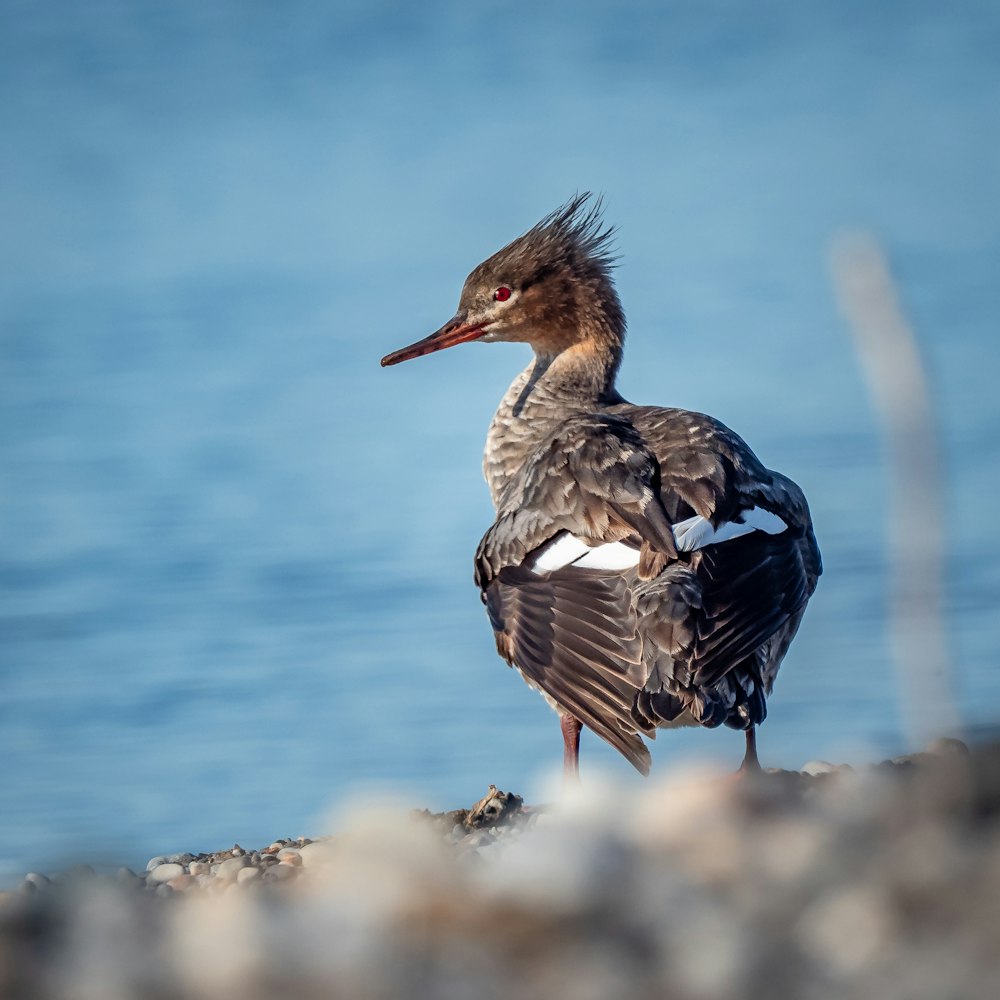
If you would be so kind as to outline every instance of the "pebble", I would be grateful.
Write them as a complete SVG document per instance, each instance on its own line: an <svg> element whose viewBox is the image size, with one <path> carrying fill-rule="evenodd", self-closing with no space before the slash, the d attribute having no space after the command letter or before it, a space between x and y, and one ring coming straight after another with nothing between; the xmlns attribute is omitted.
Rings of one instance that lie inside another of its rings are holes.
<svg viewBox="0 0 1000 1000"><path fill-rule="evenodd" d="M317 869L343 855L344 846L332 837L315 840L304 836L293 838L277 838L264 848L247 850L238 844L210 853L179 852L151 857L142 876L124 867L108 878L124 885L144 886L159 896L203 891L214 894L265 882L293 882L300 874L299 869ZM536 826L547 810L520 806L520 798L499 792L491 786L489 793L474 809L510 800L519 805L513 822L490 824L490 815L485 807L475 823L467 822L470 810L433 814L425 810L420 814L435 824L444 842L455 846L460 854L486 859L503 853L522 831ZM850 766L816 759L806 763L799 772L772 772L772 789L783 792L769 804L775 807L798 796L811 799L835 777L851 771ZM924 751L903 755L868 769L873 773L918 767L936 757L962 758L971 752L961 740L940 739L929 745ZM12 898L58 890L58 884L95 876L92 868L82 865L53 878L31 871L8 896Z"/></svg>
<svg viewBox="0 0 1000 1000"><path fill-rule="evenodd" d="M806 774L813 776L821 774L832 773L838 771L838 766L829 762L821 760L813 760L808 762L802 767L802 771Z"/></svg>
<svg viewBox="0 0 1000 1000"><path fill-rule="evenodd" d="M150 882L155 883L166 883L179 876L185 874L183 866L179 863L169 862L163 862L150 871L147 877Z"/></svg>
<svg viewBox="0 0 1000 1000"><path fill-rule="evenodd" d="M115 878L118 884L133 889L139 889L145 885L145 879L141 877L133 871L126 867L121 867L115 874Z"/></svg>
<svg viewBox="0 0 1000 1000"><path fill-rule="evenodd" d="M236 879L240 870L244 869L250 864L249 860L244 856L240 856L230 858L220 863L217 872L217 877L225 881L231 881Z"/></svg>
<svg viewBox="0 0 1000 1000"><path fill-rule="evenodd" d="M141 877L125 870L116 879L147 886L144 892L114 891L115 876L91 876L91 899L80 895L88 884L28 873L20 891L0 896L0 996L44 996L49 969L72 970L74 996L147 995L150 983L185 984L191 997L269 996L327 996L350 981L353 995L481 997L486 991L524 997L550 995L553 982L572 997L674 996L771 1000L777 995L934 1000L945 997L994 1000L1000 924L995 918L1000 882L1000 795L1000 745L992 755L973 749L973 769L954 748L925 752L854 776L825 761L810 761L801 772L771 772L761 786L709 782L690 774L672 788L665 810L662 787L607 794L592 786L592 813L555 808L508 818L504 826L460 826L451 814L425 815L421 830L386 823L385 813L323 841L279 840L260 851L229 847L200 855L164 855ZM323 901L297 893L297 881L322 886ZM42 906L41 893L71 898L71 907ZM317 876L314 870L331 857L339 862ZM414 977L415 944L422 963Z"/></svg>

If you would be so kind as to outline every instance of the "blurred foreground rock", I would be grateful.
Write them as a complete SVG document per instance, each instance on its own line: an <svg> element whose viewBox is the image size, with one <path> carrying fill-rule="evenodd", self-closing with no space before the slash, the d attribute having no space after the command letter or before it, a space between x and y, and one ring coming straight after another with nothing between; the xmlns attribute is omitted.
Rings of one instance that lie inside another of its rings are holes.
<svg viewBox="0 0 1000 1000"><path fill-rule="evenodd" d="M494 788L471 809L433 815L380 808L357 811L335 836L317 841L278 841L254 852L238 847L208 855L179 854L153 859L145 875L69 873L56 882L35 874L0 901L0 997L171 998L525 998L795 998L990 998L1000 997L1000 744L968 751L956 741L944 741L919 754L858 771L813 761L801 772L770 772L751 782L687 770L630 791L588 784L543 811Z"/></svg>

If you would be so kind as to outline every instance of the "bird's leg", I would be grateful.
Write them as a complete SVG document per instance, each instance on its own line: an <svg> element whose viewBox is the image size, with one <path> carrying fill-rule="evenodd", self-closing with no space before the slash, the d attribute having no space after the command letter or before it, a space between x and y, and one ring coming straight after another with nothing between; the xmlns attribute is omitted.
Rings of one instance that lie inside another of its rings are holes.
<svg viewBox="0 0 1000 1000"><path fill-rule="evenodd" d="M755 727L752 726L745 730L746 744L745 756L737 774L740 775L761 773L762 769L759 760L756 747Z"/></svg>
<svg viewBox="0 0 1000 1000"><path fill-rule="evenodd" d="M564 741L564 783L575 783L579 778L579 753L580 737L582 725L580 721L568 714L561 714L560 719L561 729Z"/></svg>

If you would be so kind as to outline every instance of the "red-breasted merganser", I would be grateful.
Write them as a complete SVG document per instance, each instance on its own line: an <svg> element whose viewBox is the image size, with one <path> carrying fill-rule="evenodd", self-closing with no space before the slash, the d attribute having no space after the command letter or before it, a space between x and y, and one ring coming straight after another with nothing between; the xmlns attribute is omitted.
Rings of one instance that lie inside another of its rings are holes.
<svg viewBox="0 0 1000 1000"><path fill-rule="evenodd" d="M764 467L743 440L719 421L698 412L630 404L615 389L627 323L612 279L611 230L602 223L600 201L586 194L574 198L474 269L465 281L456 315L432 335L382 359L383 367L466 342L528 342L535 358L510 386L489 426L483 468L498 515L475 553L475 578L492 623L499 652L554 708L561 718L566 775L577 774L581 723L615 747L642 773L648 773L651 755L641 736L654 737L657 727L726 725L747 733L743 770L758 769L754 728L766 718L766 697L822 571L805 495L793 481Z"/></svg>

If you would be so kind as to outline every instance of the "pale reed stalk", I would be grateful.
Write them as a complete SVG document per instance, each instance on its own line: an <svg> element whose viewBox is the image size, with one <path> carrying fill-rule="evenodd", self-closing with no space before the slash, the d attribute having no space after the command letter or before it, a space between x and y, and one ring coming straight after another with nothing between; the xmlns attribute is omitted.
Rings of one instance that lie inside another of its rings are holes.
<svg viewBox="0 0 1000 1000"><path fill-rule="evenodd" d="M900 694L905 733L911 745L920 746L936 736L958 734L960 722L953 691L953 675L944 619L944 503L938 437L923 363L913 332L902 312L886 259L875 239L868 233L851 233L836 239L831 255L833 279L840 308L846 317L880 422L890 473L889 503L885 512L890 564L889 629Z"/></svg>

